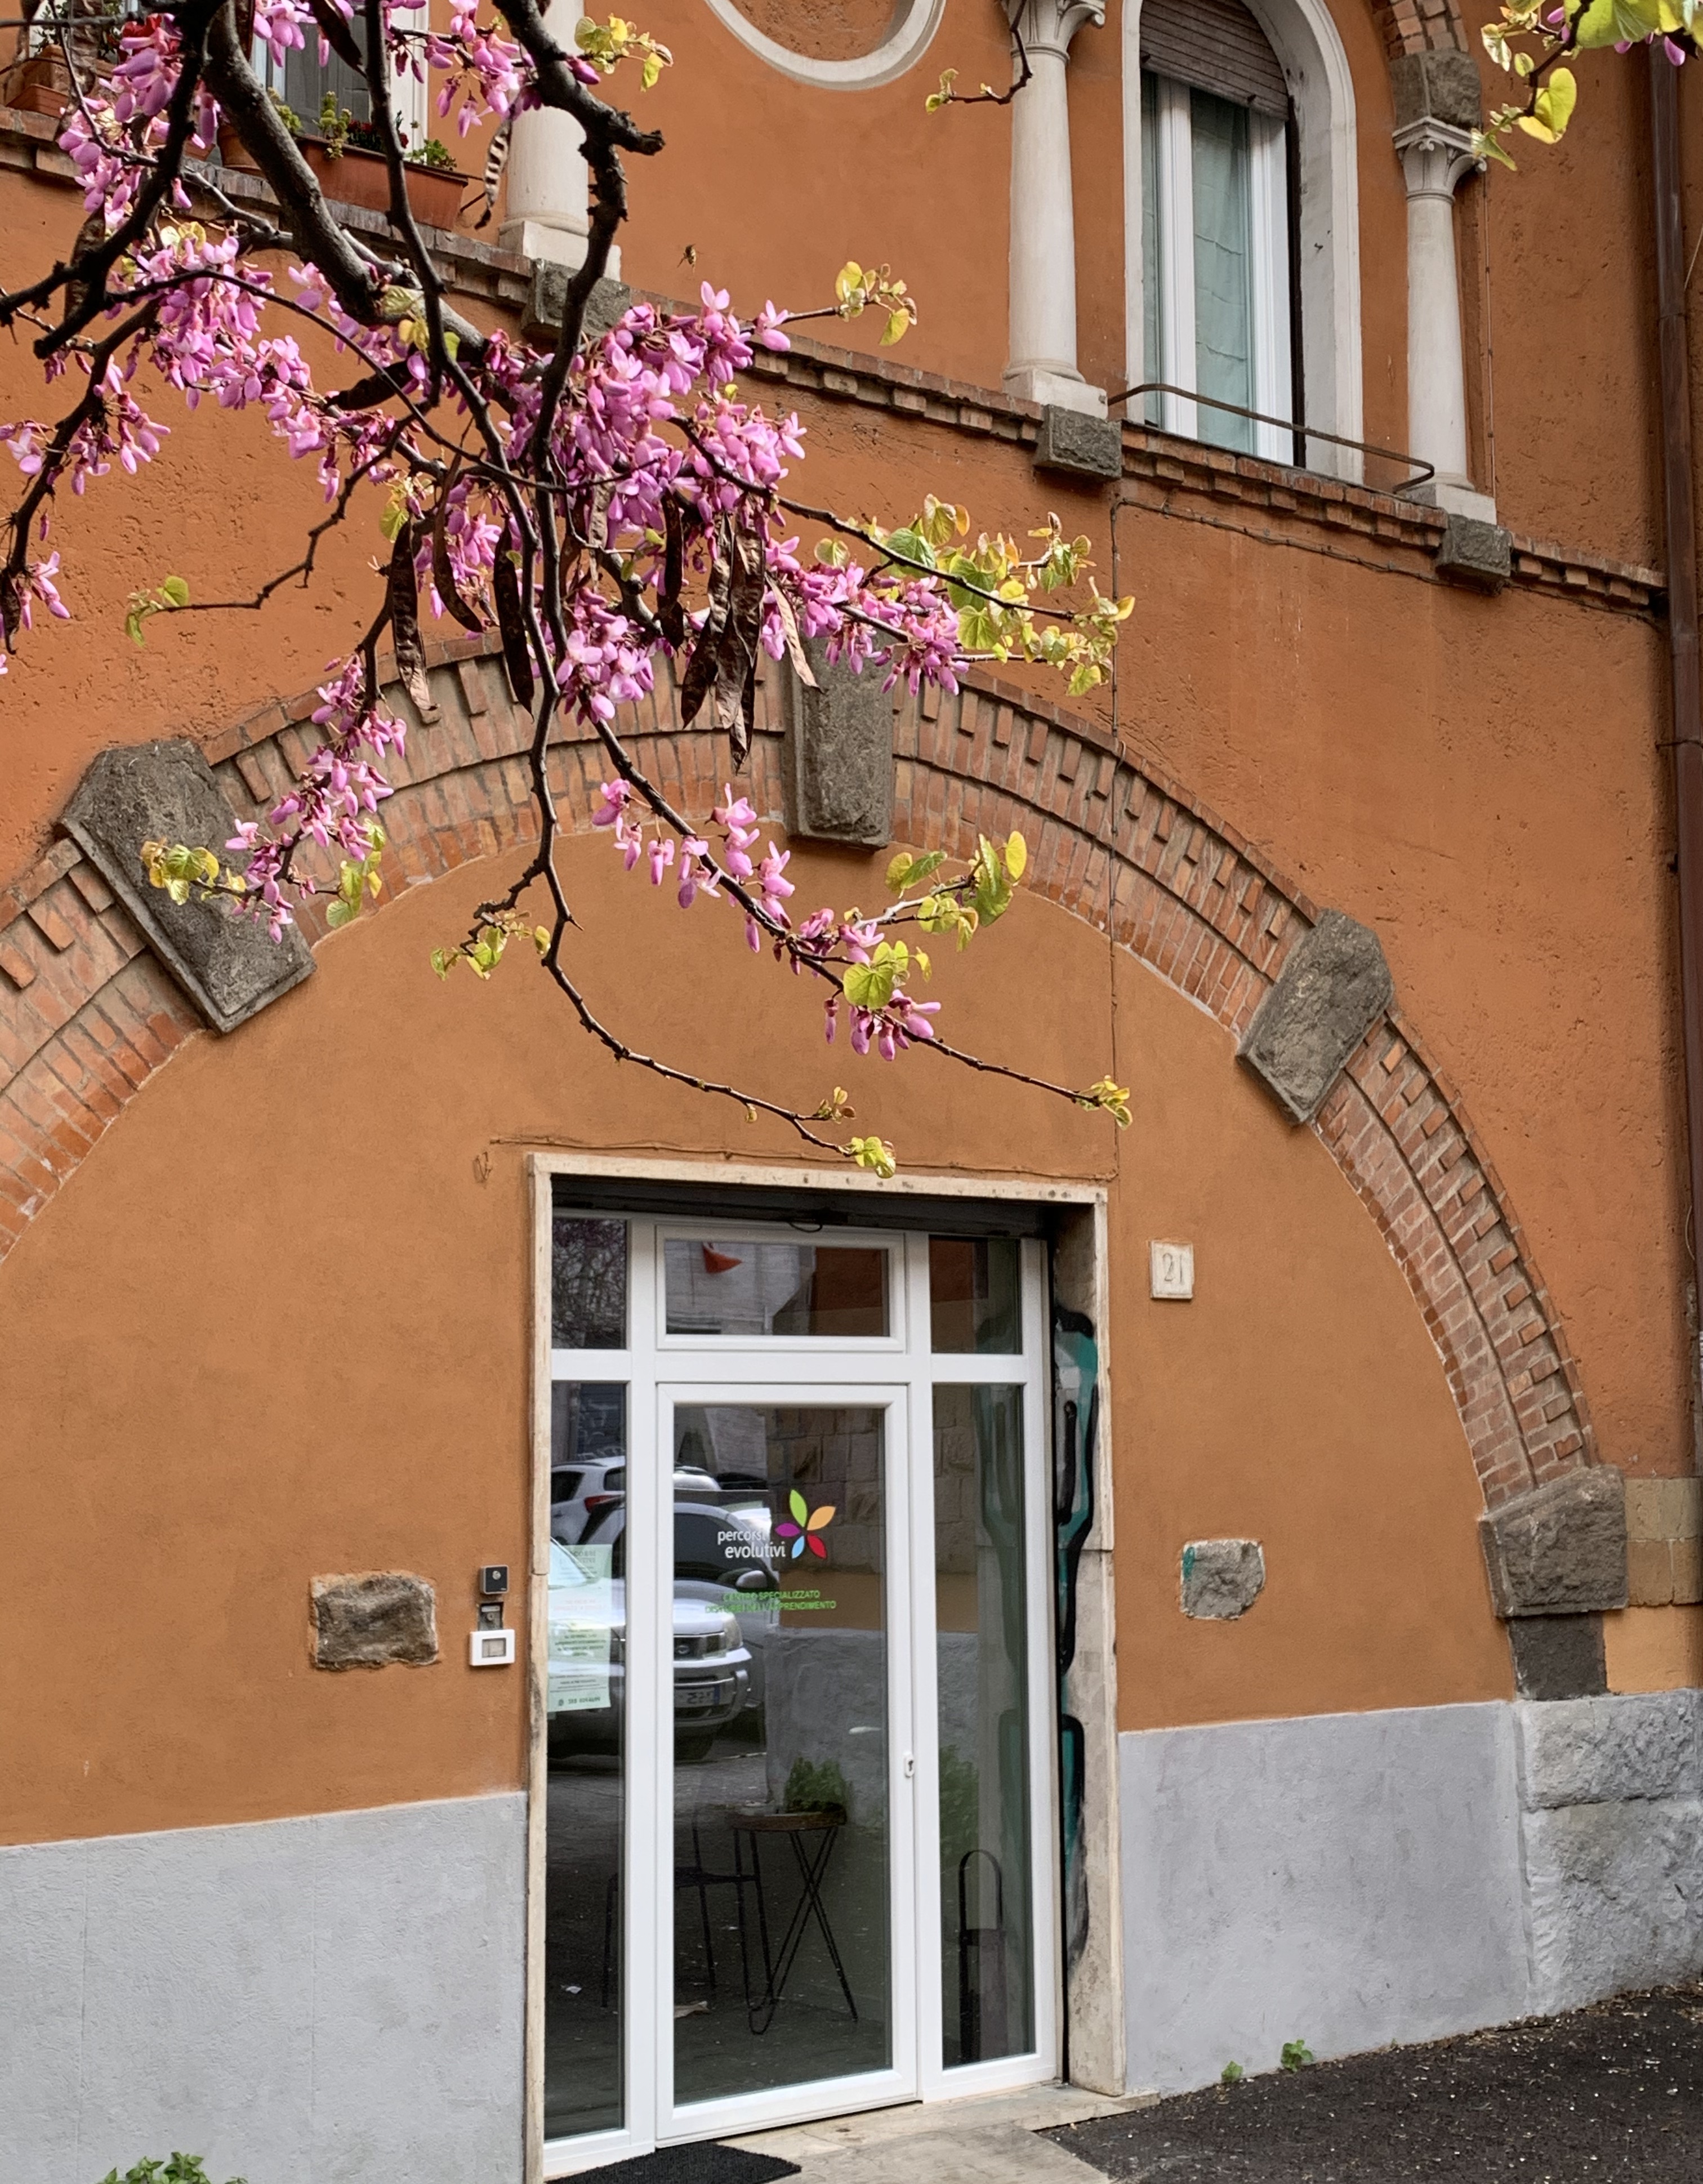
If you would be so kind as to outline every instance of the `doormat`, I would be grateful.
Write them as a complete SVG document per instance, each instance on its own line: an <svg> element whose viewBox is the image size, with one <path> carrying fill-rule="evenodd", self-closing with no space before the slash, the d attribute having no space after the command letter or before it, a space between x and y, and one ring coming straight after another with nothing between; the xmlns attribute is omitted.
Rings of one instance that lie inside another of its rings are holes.
<svg viewBox="0 0 1703 2184"><path fill-rule="evenodd" d="M801 2174L799 2165L780 2159L714 2142L701 2142L659 2149L653 2153L578 2173L572 2184L775 2184L773 2181Z"/></svg>

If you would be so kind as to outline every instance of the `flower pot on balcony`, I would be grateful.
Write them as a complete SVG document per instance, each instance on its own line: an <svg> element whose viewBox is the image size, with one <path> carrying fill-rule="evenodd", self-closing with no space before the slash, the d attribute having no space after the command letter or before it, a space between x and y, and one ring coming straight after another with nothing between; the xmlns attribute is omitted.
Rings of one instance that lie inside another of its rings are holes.
<svg viewBox="0 0 1703 2184"><path fill-rule="evenodd" d="M303 138L302 149L326 196L336 201L387 214L390 200L388 170L382 155L350 143L335 156L322 139ZM409 203L417 221L436 228L453 231L467 180L456 170L430 168L410 162L403 168Z"/></svg>
<svg viewBox="0 0 1703 2184"><path fill-rule="evenodd" d="M47 47L16 59L7 71L0 92L4 104L14 109L51 116L61 115L71 102L74 88L71 70L64 51L57 47Z"/></svg>
<svg viewBox="0 0 1703 2184"><path fill-rule="evenodd" d="M228 121L221 121L218 132L218 148L220 160L225 167L248 173L259 173L259 164L242 142L235 125Z"/></svg>
<svg viewBox="0 0 1703 2184"><path fill-rule="evenodd" d="M446 231L454 231L469 179L455 169L409 164L406 170L407 194L415 218L421 224Z"/></svg>

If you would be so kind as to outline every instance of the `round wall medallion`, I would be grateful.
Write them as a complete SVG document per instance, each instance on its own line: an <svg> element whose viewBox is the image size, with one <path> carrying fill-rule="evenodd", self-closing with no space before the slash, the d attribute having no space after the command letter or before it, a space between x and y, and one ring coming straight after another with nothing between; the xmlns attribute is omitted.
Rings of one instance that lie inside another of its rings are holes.
<svg viewBox="0 0 1703 2184"><path fill-rule="evenodd" d="M883 7L878 0L858 0L856 4L834 7L810 5L808 0L706 0L715 16L747 47L777 71L801 83L827 90L859 90L877 87L903 75L920 59L933 37L945 11L945 0L901 0Z"/></svg>

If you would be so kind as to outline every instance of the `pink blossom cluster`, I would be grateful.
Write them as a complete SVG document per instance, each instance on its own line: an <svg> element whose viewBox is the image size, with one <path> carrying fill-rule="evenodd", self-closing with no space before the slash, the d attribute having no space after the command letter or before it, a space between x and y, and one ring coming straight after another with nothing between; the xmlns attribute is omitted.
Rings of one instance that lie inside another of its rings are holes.
<svg viewBox="0 0 1703 2184"><path fill-rule="evenodd" d="M739 398L734 387L759 348L787 349L786 313L770 302L749 322L708 282L688 312L637 304L576 358L543 442L543 358L499 333L468 365L498 452L520 485L545 475L561 518L564 571L553 600L489 460L443 468L441 427L422 428L430 374L406 318L373 327L351 316L311 263L288 267L295 310L318 320L363 377L381 370L407 396L345 407L320 388L296 335L268 328L288 290L244 257L240 237L188 219L181 191L125 261L110 315L151 300L151 320L106 363L64 450L38 420L0 426L0 438L27 479L82 493L90 479L151 461L166 434L131 391L140 371L178 391L187 408L259 409L293 459L315 460L328 501L356 481L387 497L399 491L418 526L417 579L429 610L494 620L503 558L531 570L544 682L582 726L613 744L620 713L654 691L659 656L683 674L699 648L738 639L716 672L748 677L753 640L776 660L808 639L854 671L955 689L960 661L956 615L938 582L846 555L803 560L778 499L805 445L799 419ZM881 927L824 911L793 929L788 854L763 838L753 805L728 788L701 833L642 820L625 779L608 785L595 823L609 829L630 870L643 861L656 886L671 875L680 905L737 894L748 939L831 979L830 1035L842 1004L836 968L867 963ZM314 718L323 738L289 793L226 845L247 856L250 907L281 931L302 891L320 883L293 868L305 844L365 860L375 845L374 816L391 789L382 768L403 726L370 705L359 656L332 664ZM125 216L159 155L182 63L175 28L160 17L125 26L122 58L107 88L68 117L60 138L109 230ZM402 0L385 0L392 64L426 64L441 78L437 108L461 123L537 103L534 72L518 47L477 20L476 0L454 0L448 26L410 45L398 20ZM853 1048L890 1056L932 1033L932 1012L896 986L882 1008L848 1007ZM254 34L277 58L303 44L314 21L303 0L257 0ZM57 556L32 567L17 621L27 627L30 597L59 616ZM203 93L196 109L197 149L214 141L219 109ZM569 65L588 85L598 71L577 56Z"/></svg>
<svg viewBox="0 0 1703 2184"><path fill-rule="evenodd" d="M58 137L59 148L70 158L83 183L86 210L102 214L109 232L127 216L169 134L168 109L181 74L181 42L176 29L166 16L154 15L124 24L120 35L121 55L105 88L95 87L69 109ZM201 155L210 150L216 138L220 109L203 87L197 94L191 150ZM189 201L181 182L175 182L170 195L175 209L187 210Z"/></svg>
<svg viewBox="0 0 1703 2184"><path fill-rule="evenodd" d="M0 443L14 456L23 476L34 479L53 460L56 477L67 476L74 492L81 497L91 479L108 475L114 460L131 476L157 454L170 428L148 417L130 394L125 382L136 365L134 353L125 364L114 356L108 364L90 413L78 426L62 452L56 456L50 452L51 429L36 420L0 425Z"/></svg>
<svg viewBox="0 0 1703 2184"><path fill-rule="evenodd" d="M477 0L453 0L448 32L431 32L425 43L427 65L445 77L436 93L435 106L440 119L456 113L459 134L464 136L484 119L503 119L537 103L531 62L518 45L477 23ZM596 70L576 56L569 64L581 82L596 82Z"/></svg>
<svg viewBox="0 0 1703 2184"><path fill-rule="evenodd" d="M392 788L372 760L404 745L405 723L368 703L363 662L353 658L333 665L332 679L319 689L320 703L310 717L326 735L291 790L268 812L266 836L257 822L243 822L224 846L245 856L248 903L267 923L275 939L292 921L289 902L313 883L292 870L302 842L311 840L323 849L334 845L347 857L362 862L376 845L372 818Z"/></svg>
<svg viewBox="0 0 1703 2184"><path fill-rule="evenodd" d="M685 910L701 894L721 900L721 884L730 882L756 900L779 954L789 956L794 972L805 969L832 978L834 987L825 1005L825 1038L833 1042L843 1007L849 1017L851 1047L860 1056L871 1050L889 1061L916 1041L935 1039L931 1019L940 1005L916 1001L897 978L887 1002L877 1008L846 1000L832 967L870 964L884 936L882 920L842 916L829 907L815 911L793 932L786 904L796 889L785 873L792 855L769 841L760 862L754 855L762 833L757 814L749 800L727 786L710 816L724 842L719 858L713 858L707 840L688 833L680 842L678 903ZM636 791L628 782L620 779L602 783L591 820L594 828L609 828L628 872L644 861L653 885L659 888L676 862L676 841L658 824L647 843L643 818L635 816ZM764 923L748 908L744 925L749 947L760 952L765 937Z"/></svg>

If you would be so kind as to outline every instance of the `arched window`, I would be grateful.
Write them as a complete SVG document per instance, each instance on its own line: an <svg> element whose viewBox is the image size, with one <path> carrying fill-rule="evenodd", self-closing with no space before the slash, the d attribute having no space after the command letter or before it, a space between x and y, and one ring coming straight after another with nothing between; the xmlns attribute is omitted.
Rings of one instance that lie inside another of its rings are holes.
<svg viewBox="0 0 1703 2184"><path fill-rule="evenodd" d="M1357 440L1361 432L1352 88L1338 38L1319 0L1137 0L1125 16L1127 272L1130 381L1184 389L1131 404L1129 413L1173 432L1240 452L1354 476L1359 466L1349 452L1298 434L1292 424ZM1258 424L1243 411L1286 421Z"/></svg>
<svg viewBox="0 0 1703 2184"><path fill-rule="evenodd" d="M1248 410L1286 420L1294 418L1294 360L1291 350L1290 126L1288 91L1273 50L1241 0L1144 0L1141 25L1144 192L1144 381L1167 382L1208 398L1197 404L1172 394L1145 397L1148 420L1224 448L1293 461L1292 435L1237 414Z"/></svg>

